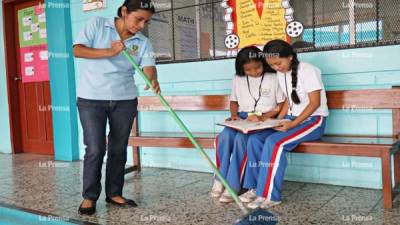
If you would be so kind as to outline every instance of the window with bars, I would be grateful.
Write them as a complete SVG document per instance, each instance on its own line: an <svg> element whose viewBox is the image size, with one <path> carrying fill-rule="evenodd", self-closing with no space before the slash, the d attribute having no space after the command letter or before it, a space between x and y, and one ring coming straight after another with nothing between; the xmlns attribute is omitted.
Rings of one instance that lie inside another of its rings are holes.
<svg viewBox="0 0 400 225"><path fill-rule="evenodd" d="M291 39L292 44L297 48L299 52L320 51L336 49L366 47L383 45L400 44L400 1L396 0L291 0L290 4L294 10L294 19L304 24L304 31L301 36ZM165 63L222 59L226 58L226 48L224 44L226 23L223 19L225 13L221 5L222 0L153 0L157 11L145 32L152 42L156 55L158 63Z"/></svg>

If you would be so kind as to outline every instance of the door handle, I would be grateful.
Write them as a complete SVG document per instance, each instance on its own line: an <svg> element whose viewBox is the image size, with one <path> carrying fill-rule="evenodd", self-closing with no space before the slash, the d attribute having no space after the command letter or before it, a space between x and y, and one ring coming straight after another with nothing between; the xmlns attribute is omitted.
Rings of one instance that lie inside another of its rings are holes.
<svg viewBox="0 0 400 225"><path fill-rule="evenodd" d="M17 81L21 81L22 79L22 77L17 76L13 78L15 79L13 80Z"/></svg>

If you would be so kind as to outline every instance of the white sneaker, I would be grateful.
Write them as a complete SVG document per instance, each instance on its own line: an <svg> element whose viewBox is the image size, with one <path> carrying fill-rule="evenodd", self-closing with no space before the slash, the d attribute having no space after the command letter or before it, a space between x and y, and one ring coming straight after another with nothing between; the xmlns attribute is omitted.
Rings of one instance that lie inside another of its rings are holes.
<svg viewBox="0 0 400 225"><path fill-rule="evenodd" d="M226 189L222 194L219 200L222 203L229 203L234 201L234 200L230 194Z"/></svg>
<svg viewBox="0 0 400 225"><path fill-rule="evenodd" d="M253 209L259 208L261 205L266 199L266 198L261 197L257 197L254 201L250 202L247 206L248 208Z"/></svg>
<svg viewBox="0 0 400 225"><path fill-rule="evenodd" d="M257 196L256 195L256 189L251 189L239 196L239 199L244 203L249 203L253 201L254 201L254 198L255 200Z"/></svg>
<svg viewBox="0 0 400 225"><path fill-rule="evenodd" d="M219 198L223 192L224 191L224 187L222 183L217 180L214 180L214 182L211 192L211 197L215 198Z"/></svg>
<svg viewBox="0 0 400 225"><path fill-rule="evenodd" d="M265 198L261 197L257 197L254 201L248 204L247 207L253 209L260 208L265 209L270 208L274 206L278 205L282 202L280 201L274 201L268 200Z"/></svg>

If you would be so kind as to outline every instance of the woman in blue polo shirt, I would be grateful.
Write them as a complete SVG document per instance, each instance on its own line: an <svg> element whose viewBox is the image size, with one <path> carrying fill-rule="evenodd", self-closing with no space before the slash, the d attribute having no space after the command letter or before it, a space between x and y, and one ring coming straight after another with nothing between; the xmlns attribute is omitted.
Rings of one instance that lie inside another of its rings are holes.
<svg viewBox="0 0 400 225"><path fill-rule="evenodd" d="M82 124L85 148L83 175L83 200L79 208L79 213L89 215L96 212L96 204L101 192L101 174L103 159L107 150L106 176L105 183L106 202L123 207L134 207L138 205L132 200L126 199L122 196L124 181L124 171L127 158L127 148L128 140L134 119L137 113L137 90L133 76L135 72L130 64L120 52L126 48L147 75L152 82L154 91L159 93L160 89L158 81L153 50L150 41L140 32L150 20L155 11L152 0L126 0L118 10L118 18L94 18L89 20L74 42L73 52L75 57L82 58L79 62L79 82L77 94L78 98L77 102L81 124ZM106 138L106 130L107 120L109 125L109 132Z"/></svg>

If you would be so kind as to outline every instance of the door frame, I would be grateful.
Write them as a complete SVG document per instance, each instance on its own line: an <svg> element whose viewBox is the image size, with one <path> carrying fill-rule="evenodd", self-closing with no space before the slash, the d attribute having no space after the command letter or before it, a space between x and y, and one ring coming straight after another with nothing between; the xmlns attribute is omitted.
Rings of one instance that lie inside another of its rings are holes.
<svg viewBox="0 0 400 225"><path fill-rule="evenodd" d="M74 161L79 160L80 156L79 151L79 138L76 102L75 75L73 56L65 59L57 59L49 58L50 86L52 104L57 105L66 105L71 109L67 113L52 111L52 115L54 155L54 160L67 161ZM18 74L16 62L16 56L14 47L17 40L13 25L15 23L13 12L14 5L20 3L29 2L29 0L2 0L3 12L4 39L5 49L6 78L9 108L10 131L12 154L22 153L21 123L20 119L18 83L14 81L14 77ZM46 7L47 32L48 50L56 52L66 52L72 56L72 28L70 12L70 8L65 8L59 11L47 11ZM44 0L46 5L50 2L58 0ZM53 74L58 74L57 79L51 76ZM59 39L65 39L65 42L60 42Z"/></svg>
<svg viewBox="0 0 400 225"><path fill-rule="evenodd" d="M16 4L27 3L33 0L2 0L3 12L4 42L6 77L6 83L7 88L10 130L11 148L13 154L24 153L23 144L23 137L22 133L20 103L19 82L23 81L16 81L15 78L18 77L22 77L21 73L18 69L17 61L17 55L15 47L17 43L15 42L19 40L19 35L16 31L15 26L18 26L18 21L15 21L14 11ZM53 156L55 151L53 143L53 145ZM51 91L50 96L51 98Z"/></svg>
<svg viewBox="0 0 400 225"><path fill-rule="evenodd" d="M22 139L21 135L22 129L21 131L19 104L19 98L18 83L14 79L19 72L17 71L16 58L15 50L13 46L15 46L15 41L17 37L14 31L14 24L18 21L14 21L13 7L17 3L28 2L25 0L2 0L3 17L4 37L5 65L6 69L6 77L9 111L11 144L12 154L22 153Z"/></svg>

